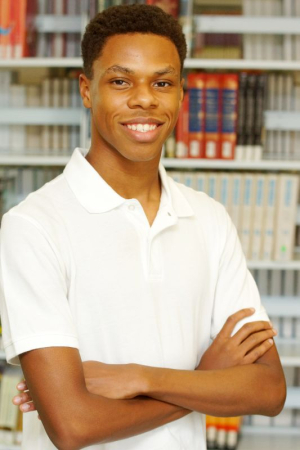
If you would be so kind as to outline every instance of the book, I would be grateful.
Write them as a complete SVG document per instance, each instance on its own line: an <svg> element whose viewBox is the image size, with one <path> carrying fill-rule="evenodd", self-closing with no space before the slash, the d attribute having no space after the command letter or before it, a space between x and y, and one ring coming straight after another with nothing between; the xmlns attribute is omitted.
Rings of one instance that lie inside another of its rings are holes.
<svg viewBox="0 0 300 450"><path fill-rule="evenodd" d="M262 235L262 243L261 256L260 254L262 260L271 260L273 256L273 250L275 235L275 222L276 204L276 200L278 188L278 175L268 174L266 177L266 202L265 213L263 218Z"/></svg>
<svg viewBox="0 0 300 450"><path fill-rule="evenodd" d="M204 157L210 159L215 159L220 158L220 137L221 103L221 74L206 74L205 82L204 105Z"/></svg>
<svg viewBox="0 0 300 450"><path fill-rule="evenodd" d="M185 92L183 102L179 112L179 115L175 133L176 133L176 147L175 156L178 158L188 158L189 142L189 92Z"/></svg>
<svg viewBox="0 0 300 450"><path fill-rule="evenodd" d="M189 73L187 81L189 100L189 150L188 154L190 158L204 158L204 97L205 77L205 73Z"/></svg>
<svg viewBox="0 0 300 450"><path fill-rule="evenodd" d="M251 260L261 260L262 235L264 214L266 206L266 177L262 174L258 174L254 181L254 201L252 231L252 237L251 248L247 257Z"/></svg>
<svg viewBox="0 0 300 450"><path fill-rule="evenodd" d="M276 219L276 230L274 252L274 259L277 261L288 261L293 259L293 253L295 236L297 203L299 188L299 179L297 175L279 175L279 190L277 204Z"/></svg>
<svg viewBox="0 0 300 450"><path fill-rule="evenodd" d="M236 144L236 139L237 135L236 133L237 111L238 83L238 74L223 74L221 78L221 113L220 156L223 159L234 159L234 151Z"/></svg>

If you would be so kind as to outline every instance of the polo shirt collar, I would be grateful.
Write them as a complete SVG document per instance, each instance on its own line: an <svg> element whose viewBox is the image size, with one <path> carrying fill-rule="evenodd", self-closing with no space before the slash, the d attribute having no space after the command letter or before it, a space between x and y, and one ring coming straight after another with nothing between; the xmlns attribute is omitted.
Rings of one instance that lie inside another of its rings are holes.
<svg viewBox="0 0 300 450"><path fill-rule="evenodd" d="M65 177L70 187L80 204L90 213L103 213L109 211L118 207L125 203L128 199L123 198L116 192L104 180L86 159L87 149L76 148L73 153L70 160L63 171ZM174 181L168 177L166 171L161 163L159 166L159 172L162 184L162 189L165 195L162 195L162 200L171 213L178 217L186 217L194 215L193 211L187 200L176 185Z"/></svg>

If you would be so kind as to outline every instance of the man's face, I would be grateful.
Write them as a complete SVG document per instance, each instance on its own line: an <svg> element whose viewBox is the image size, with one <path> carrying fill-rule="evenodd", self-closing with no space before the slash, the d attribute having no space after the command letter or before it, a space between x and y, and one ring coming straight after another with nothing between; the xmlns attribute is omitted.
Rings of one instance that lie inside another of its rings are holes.
<svg viewBox="0 0 300 450"><path fill-rule="evenodd" d="M107 150L131 161L149 161L159 156L164 142L175 126L181 104L183 93L182 83L180 75L180 59L175 45L167 38L152 34L147 35L135 33L134 34L116 35L108 39L101 55L93 64L94 79L90 80L81 75L81 92L85 106L91 108L92 120L92 142L100 151Z"/></svg>

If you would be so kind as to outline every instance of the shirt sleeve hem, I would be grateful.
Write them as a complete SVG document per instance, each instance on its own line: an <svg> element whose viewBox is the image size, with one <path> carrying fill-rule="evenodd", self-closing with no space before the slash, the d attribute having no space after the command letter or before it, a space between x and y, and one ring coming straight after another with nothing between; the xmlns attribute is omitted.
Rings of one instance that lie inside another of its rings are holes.
<svg viewBox="0 0 300 450"><path fill-rule="evenodd" d="M49 335L45 336L37 336L25 338L21 340L16 341L9 344L4 347L7 361L9 364L16 365L20 365L19 355L25 352L36 349L50 347L70 347L74 348L79 349L79 344L77 338L73 336L61 335Z"/></svg>

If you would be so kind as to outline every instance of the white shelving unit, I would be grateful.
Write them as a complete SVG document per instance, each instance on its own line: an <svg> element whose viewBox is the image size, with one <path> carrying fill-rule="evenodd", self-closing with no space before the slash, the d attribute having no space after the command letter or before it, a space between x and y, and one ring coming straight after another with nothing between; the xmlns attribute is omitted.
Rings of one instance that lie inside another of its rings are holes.
<svg viewBox="0 0 300 450"><path fill-rule="evenodd" d="M196 30L203 33L288 34L300 34L300 18L290 17L254 17L232 16L207 16L203 15L194 17ZM180 159L163 158L162 163L167 169L193 169L265 171L300 171L300 161L239 161ZM300 449L299 440L300 430L292 427L278 427L270 428L244 426L243 434L238 450L249 450L254 448L266 450L296 450ZM86 134L86 120L81 109L63 110L26 108L17 110L0 109L0 123L23 124L61 124L80 125L82 129L82 134ZM184 69L203 69L240 70L248 69L282 71L300 71L300 61L292 61L217 59L190 59L185 60ZM66 68L82 68L82 58L23 58L0 60L0 68L30 68L43 67ZM50 32L54 30L58 32L81 32L86 21L85 16L68 17L64 16L60 19L55 16L37 16L36 24L40 32ZM65 166L69 160L69 156L0 155L0 166ZM300 317L300 302L298 298L290 297L264 297L263 302L270 315L290 316L291 310L294 316ZM300 113L289 113L265 111L265 124L267 129L300 130ZM277 343L283 366L300 367L300 342L283 342L278 340ZM265 261L249 261L247 266L251 269L259 269L300 270L300 260L283 262ZM286 407L293 408L300 408L300 388L289 388ZM271 434L279 434L286 435L291 443L290 448L277 436ZM0 445L0 450L20 450L20 446ZM256 438L253 446L253 433L262 435L260 440ZM0 360L5 358L4 353L0 351Z"/></svg>

